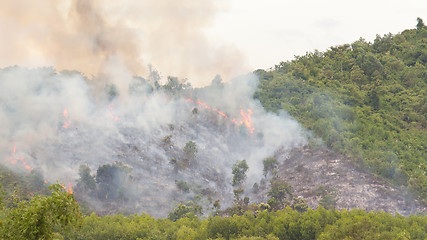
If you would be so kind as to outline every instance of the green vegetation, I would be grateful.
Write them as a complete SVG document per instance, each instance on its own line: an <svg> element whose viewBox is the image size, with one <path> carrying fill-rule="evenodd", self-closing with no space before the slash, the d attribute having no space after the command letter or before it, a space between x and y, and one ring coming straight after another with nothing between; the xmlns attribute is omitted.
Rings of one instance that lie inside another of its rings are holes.
<svg viewBox="0 0 427 240"><path fill-rule="evenodd" d="M233 178L232 182L232 186L236 186L241 187L241 186L244 182L246 178L246 172L248 171L249 167L245 159L240 161L238 161L233 165L232 170Z"/></svg>
<svg viewBox="0 0 427 240"><path fill-rule="evenodd" d="M290 205L285 201L289 198L287 197L292 197L292 188L289 184L282 180L278 179L272 179L270 183L270 189L268 193L268 195L270 198L268 202L268 204L272 207L276 209L278 209L286 205Z"/></svg>
<svg viewBox="0 0 427 240"><path fill-rule="evenodd" d="M176 185L178 189L185 193L188 193L189 192L191 187L190 184L182 180L178 180L180 181L176 181Z"/></svg>
<svg viewBox="0 0 427 240"><path fill-rule="evenodd" d="M155 219L145 214L126 217L122 215L100 217L93 214L84 218L82 229L64 235L65 239L92 239L96 240L119 239L242 239L348 239L427 239L427 217L416 216L404 217L381 212L375 212L367 213L362 210L343 211L329 210L320 207L316 210L309 210L301 213L288 207L279 211L270 212L266 210L248 211L241 215L235 215L228 217L216 216L201 220L189 211L190 207L181 204L174 213L170 215L169 219ZM180 218L175 217L179 215L187 216Z"/></svg>
<svg viewBox="0 0 427 240"><path fill-rule="evenodd" d="M58 184L53 184L48 188L53 192L48 196L36 196L28 201L23 200L14 202L12 206L2 209L0 216L0 239L21 239L26 240L49 239L53 239L55 231L66 231L79 226L82 219L78 204L74 199L73 195L68 193L62 185Z"/></svg>
<svg viewBox="0 0 427 240"><path fill-rule="evenodd" d="M189 143L188 141L183 149L183 151L188 158L190 158L190 159L195 157L198 151L197 147L195 142L191 141L189 141Z"/></svg>
<svg viewBox="0 0 427 240"><path fill-rule="evenodd" d="M278 163L278 160L274 157L268 157L270 158L265 158L263 161L263 173L266 178L267 176L268 173L272 174L277 167Z"/></svg>
<svg viewBox="0 0 427 240"><path fill-rule="evenodd" d="M419 195L422 200L427 204L427 130L427 29L420 18L416 29L406 30L400 34L377 36L373 44L361 39L351 44L334 47L325 52L316 51L299 57L292 61L282 62L271 71L258 70L254 72L261 78L259 88L255 95L267 110L277 112L284 108L305 127L324 140L328 147L343 154L355 164L398 185L408 186Z"/></svg>
<svg viewBox="0 0 427 240"><path fill-rule="evenodd" d="M38 170L33 170L27 175L15 173L8 169L0 166L0 190L3 190L3 201L4 205L8 206L13 205L14 201L19 200L27 200L31 199L34 195L45 195L49 193L47 190L43 177Z"/></svg>
<svg viewBox="0 0 427 240"><path fill-rule="evenodd" d="M228 216L212 216L206 219L201 219L195 215L201 213L201 207L194 203L180 204L169 215L168 219L156 219L146 214L126 216L122 215L106 216L98 216L94 213L88 216L82 217L78 205L73 196L66 191L62 185L54 184L49 188L52 192L50 196L43 197L37 196L28 201L17 202L12 206L7 207L1 206L0 221L0 239L83 239L88 240L129 239L295 239L427 239L427 216L413 216L405 217L382 212L372 212L368 213L363 210L340 211L334 210L327 210L321 207L315 210L286 207L282 210L270 211L268 204L250 205L251 210ZM271 196L282 198L276 195L287 194L287 188L280 187L272 187Z"/></svg>

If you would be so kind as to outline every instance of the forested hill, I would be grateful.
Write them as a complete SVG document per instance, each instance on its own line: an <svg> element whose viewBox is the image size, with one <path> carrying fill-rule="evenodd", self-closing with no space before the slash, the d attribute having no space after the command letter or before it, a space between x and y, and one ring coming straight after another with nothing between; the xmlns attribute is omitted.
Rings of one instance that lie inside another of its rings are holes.
<svg viewBox="0 0 427 240"><path fill-rule="evenodd" d="M389 180L395 184L408 186L427 204L427 130L427 29L420 19L416 29L406 30L401 33L377 36L373 43L360 39L352 43L334 47L324 52L314 51L302 56L297 56L293 61L282 62L270 71L259 70L255 71L261 80L258 91L255 95L267 110L275 112L285 109L305 127L313 131L316 136L321 137L330 148L343 154L357 165L369 170L375 174Z"/></svg>

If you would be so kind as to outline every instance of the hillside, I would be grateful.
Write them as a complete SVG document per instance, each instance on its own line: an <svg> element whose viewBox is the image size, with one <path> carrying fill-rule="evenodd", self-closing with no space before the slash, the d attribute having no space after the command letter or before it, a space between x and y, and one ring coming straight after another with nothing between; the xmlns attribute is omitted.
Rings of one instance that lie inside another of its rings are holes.
<svg viewBox="0 0 427 240"><path fill-rule="evenodd" d="M334 47L324 52L315 51L286 62L282 62L269 71L261 70L255 71L261 80L256 96L267 110L277 112L282 109L286 110L306 128L322 139L331 150L340 153L361 169L365 169L397 186L407 186L427 204L427 81L427 29L422 27L418 29L406 30L398 34L388 34L382 37L378 36L372 44L361 39L353 43Z"/></svg>
<svg viewBox="0 0 427 240"><path fill-rule="evenodd" d="M132 77L124 87L109 82L102 88L92 86L92 80L75 71L56 72L53 68L30 69L18 66L0 69L1 108L0 114L3 127L0 133L0 181L3 193L0 216L0 237L21 234L21 239L41 234L67 239L149 238L164 239L340 239L347 237L425 239L426 233L427 175L427 131L427 28L420 27L394 35L378 36L372 44L362 39L350 44L334 47L324 52L316 51L279 64L270 70L259 70L224 83L218 75L208 87L194 88L184 80L169 76L166 83L160 83L158 71L151 71L148 77ZM68 214L73 221L65 220L53 210L62 198L74 210ZM49 197L46 186L58 181ZM46 229L39 227L41 221Z"/></svg>

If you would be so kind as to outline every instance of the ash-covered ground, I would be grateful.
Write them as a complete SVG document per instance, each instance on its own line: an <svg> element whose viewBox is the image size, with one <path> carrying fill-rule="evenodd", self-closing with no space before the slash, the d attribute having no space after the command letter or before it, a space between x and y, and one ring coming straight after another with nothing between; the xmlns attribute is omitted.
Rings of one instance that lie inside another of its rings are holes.
<svg viewBox="0 0 427 240"><path fill-rule="evenodd" d="M405 216L418 213L427 213L427 208L411 194L409 190L403 186L396 186L357 167L348 161L341 155L333 152L324 146L320 146L313 148L306 146L286 153L278 153L277 156L280 162L279 171L280 178L292 185L294 195L305 199L311 208L317 208L322 200L327 204L331 204L338 209L354 209L352 208L364 209L368 211L383 211L393 213L398 213Z"/></svg>
<svg viewBox="0 0 427 240"><path fill-rule="evenodd" d="M194 89L172 77L164 86L158 86L143 78L128 79L128 87L107 85L101 90L92 86L89 80L74 72L58 73L53 68L31 69L13 67L0 70L1 108L1 122L4 127L0 132L1 159L4 166L23 172L39 171L47 183L58 181L71 185L78 200L100 213L112 213L116 212L139 213L143 211L157 217L164 217L180 202L190 201L207 209L218 199L224 209L233 203L232 166L238 161L245 159L249 166L245 186L250 186L262 178L262 159L273 155L278 148L290 149L306 144L306 134L296 121L284 113L278 115L265 112L261 105L252 98L258 81L254 75L246 75L225 84L218 80L209 87Z"/></svg>
<svg viewBox="0 0 427 240"><path fill-rule="evenodd" d="M78 201L100 214L145 212L156 217L166 217L180 202L202 207L205 216L214 210L213 204L219 200L222 209L232 206L234 198L232 182L232 167L237 161L246 160L249 169L242 187L252 203L266 202L269 184L263 173L263 159L275 156L279 162L278 177L292 185L294 196L306 199L309 206L315 209L321 201L339 208L358 208L410 214L426 210L406 192L357 169L343 159L331 153L325 148L315 150L305 147L310 136L292 117L283 112L279 114L267 113L258 101L252 99L259 81L251 74L223 83L217 77L210 86L194 89L172 77L163 85L159 85L148 78L129 78L120 86L106 84L104 88L94 87L90 80L75 72L57 73L53 68L31 69L12 67L0 70L0 122L3 126L0 130L0 157L3 166L25 173L39 171L47 184L60 181L73 190ZM261 189L255 194L252 188L258 182Z"/></svg>

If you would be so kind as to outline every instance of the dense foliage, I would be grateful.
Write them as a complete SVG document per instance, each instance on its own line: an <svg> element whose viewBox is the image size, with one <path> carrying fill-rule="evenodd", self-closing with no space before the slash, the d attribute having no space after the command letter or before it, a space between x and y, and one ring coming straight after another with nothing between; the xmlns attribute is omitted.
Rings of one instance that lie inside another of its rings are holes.
<svg viewBox="0 0 427 240"><path fill-rule="evenodd" d="M59 184L53 184L48 188L53 192L48 196L36 196L28 201L23 200L14 202L13 206L2 207L0 214L0 239L20 239L25 240L36 239L53 239L55 231L61 230L63 231L68 230L79 225L82 218L80 213L79 206L74 199L73 195L66 191L64 187Z"/></svg>
<svg viewBox="0 0 427 240"><path fill-rule="evenodd" d="M100 217L93 214L85 218L82 229L65 235L65 239L97 239L101 240L114 239L235 239L343 239L387 239L427 239L427 217L413 216L408 217L396 216L387 213L379 212L366 213L362 210L343 211L327 210L321 207L316 210L309 210L302 213L288 208L273 213L266 210L254 212L249 211L242 215L236 215L229 217L216 216L201 220L193 215L174 221L167 219L155 219L145 214L126 217L122 215Z"/></svg>
<svg viewBox="0 0 427 240"><path fill-rule="evenodd" d="M413 216L405 217L382 212L372 212L368 213L363 210L327 210L322 207L312 210L295 210L288 206L282 210L272 211L266 204L250 205L251 210L230 216L212 216L206 219L200 219L194 214L197 209L180 204L170 215L168 219L156 219L146 214L125 216L123 215L99 216L94 213L82 218L78 206L73 197L63 186L56 184L50 187L51 195L42 197L38 196L34 197L29 201L20 201L12 206L2 206L0 214L0 233L1 239L100 239L104 240L113 239L250 239L393 239L427 239L427 216ZM272 189L271 194L277 195Z"/></svg>
<svg viewBox="0 0 427 240"><path fill-rule="evenodd" d="M382 37L378 36L372 44L362 39L350 44L334 47L325 52L316 51L276 65L274 70L268 71L260 70L254 71L261 79L258 91L255 95L267 110L277 112L284 108L305 127L313 131L316 136L321 137L330 148L343 154L359 166L387 179L396 184L408 186L420 196L423 201L427 204L427 130L427 28L419 25L418 29L408 30L396 35L389 34Z"/></svg>

